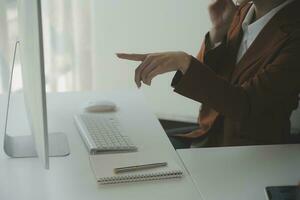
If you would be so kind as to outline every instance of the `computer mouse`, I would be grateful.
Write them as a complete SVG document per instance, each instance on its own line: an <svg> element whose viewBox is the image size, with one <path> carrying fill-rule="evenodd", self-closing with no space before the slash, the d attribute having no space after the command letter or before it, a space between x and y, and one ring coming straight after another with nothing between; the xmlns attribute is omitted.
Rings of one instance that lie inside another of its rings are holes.
<svg viewBox="0 0 300 200"><path fill-rule="evenodd" d="M92 101L88 102L86 106L84 108L85 111L90 112L112 112L116 111L117 106L116 105L114 102L108 101Z"/></svg>

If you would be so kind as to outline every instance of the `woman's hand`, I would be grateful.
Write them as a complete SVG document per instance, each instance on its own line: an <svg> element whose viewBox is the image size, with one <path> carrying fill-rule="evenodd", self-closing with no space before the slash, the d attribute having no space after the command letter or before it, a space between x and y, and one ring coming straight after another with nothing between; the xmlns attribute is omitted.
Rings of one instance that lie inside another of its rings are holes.
<svg viewBox="0 0 300 200"><path fill-rule="evenodd" d="M122 59L125 59L135 61L140 61L142 62L135 71L135 81L138 87L141 87L141 81L147 85L151 85L151 82L154 77L160 74L166 73L168 72L180 70L184 74L187 70L189 66L191 60L191 56L184 52L165 52L163 53L140 54L130 54L118 53L117 56Z"/></svg>
<svg viewBox="0 0 300 200"><path fill-rule="evenodd" d="M237 9L236 5L234 4L232 0L212 0L212 2L209 6L209 14L211 19L212 25L212 27L210 31L210 36L211 42L212 44L216 44L222 41L223 37L224 38L228 31L234 17L235 13Z"/></svg>

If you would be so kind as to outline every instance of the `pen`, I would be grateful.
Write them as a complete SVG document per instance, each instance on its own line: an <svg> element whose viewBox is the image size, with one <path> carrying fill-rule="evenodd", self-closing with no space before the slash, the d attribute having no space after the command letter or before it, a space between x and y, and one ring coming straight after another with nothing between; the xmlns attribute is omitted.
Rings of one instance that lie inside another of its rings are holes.
<svg viewBox="0 0 300 200"><path fill-rule="evenodd" d="M124 167L116 168L114 170L115 173L121 173L135 171L143 170L147 169L151 169L160 167L167 166L167 162L163 162L161 163L155 163L140 165Z"/></svg>

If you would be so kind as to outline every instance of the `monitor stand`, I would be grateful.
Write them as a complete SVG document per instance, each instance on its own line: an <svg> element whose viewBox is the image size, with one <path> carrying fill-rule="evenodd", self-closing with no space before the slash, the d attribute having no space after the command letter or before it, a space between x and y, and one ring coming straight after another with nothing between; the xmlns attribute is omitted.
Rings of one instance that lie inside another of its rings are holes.
<svg viewBox="0 0 300 200"><path fill-rule="evenodd" d="M36 157L38 156L35 147L34 138L32 135L20 136L10 136L6 134L5 133L4 144L4 152L9 156L15 158ZM49 156L52 157L59 157L66 156L70 154L68 142L66 135L63 133L50 133L49 135L48 133L49 149Z"/></svg>
<svg viewBox="0 0 300 200"><path fill-rule="evenodd" d="M19 44L19 41L15 44L13 60L10 78L7 107L6 114L5 124L4 139L4 152L9 156L14 158L37 157L37 153L36 149L33 135L19 136L12 136L8 135L7 130L9 110L11 93L12 84L14 68L17 49ZM68 156L70 153L67 137L64 133L49 133L48 136L49 156L54 157Z"/></svg>

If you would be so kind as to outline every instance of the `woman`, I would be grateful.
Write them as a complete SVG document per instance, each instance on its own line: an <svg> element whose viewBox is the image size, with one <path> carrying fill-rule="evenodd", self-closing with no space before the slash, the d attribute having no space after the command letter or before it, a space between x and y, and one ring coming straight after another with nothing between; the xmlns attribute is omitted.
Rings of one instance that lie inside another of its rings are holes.
<svg viewBox="0 0 300 200"><path fill-rule="evenodd" d="M300 2L296 0L255 0L243 3L238 7L230 0L216 0L208 7L213 26L206 36L197 59L183 52L172 52L145 54L118 54L119 58L143 62L136 70L135 79L136 84L140 87L142 82L150 86L154 77L160 74L173 71L177 71L172 83L177 93L202 103L199 119L200 129L191 133L177 136L177 140L181 141L183 146L188 146L203 135L208 135L207 146L226 146L271 144L288 143L288 137L290 133L290 123L289 119L292 111L297 108L300 89L300 17L299 12Z"/></svg>

